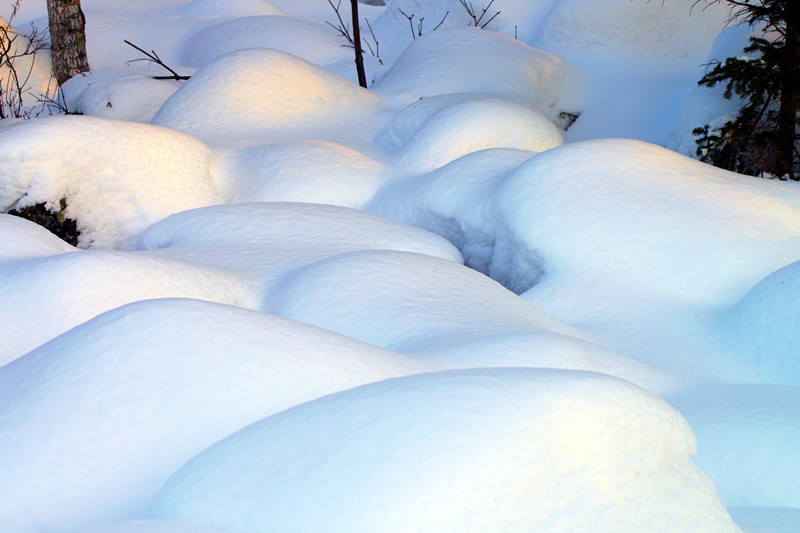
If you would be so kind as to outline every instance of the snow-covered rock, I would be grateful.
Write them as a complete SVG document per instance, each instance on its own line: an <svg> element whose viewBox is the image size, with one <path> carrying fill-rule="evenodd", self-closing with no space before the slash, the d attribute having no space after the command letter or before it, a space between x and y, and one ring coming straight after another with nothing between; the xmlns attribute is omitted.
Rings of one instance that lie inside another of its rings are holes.
<svg viewBox="0 0 800 533"><path fill-rule="evenodd" d="M66 199L65 217L76 220L80 234L80 247L103 248L132 248L142 229L171 214L198 207L221 203L222 199L213 188L211 174L212 153L205 144L188 135L157 126L83 116L56 116L24 122L0 129L0 210L45 204L57 211L61 199Z"/></svg>

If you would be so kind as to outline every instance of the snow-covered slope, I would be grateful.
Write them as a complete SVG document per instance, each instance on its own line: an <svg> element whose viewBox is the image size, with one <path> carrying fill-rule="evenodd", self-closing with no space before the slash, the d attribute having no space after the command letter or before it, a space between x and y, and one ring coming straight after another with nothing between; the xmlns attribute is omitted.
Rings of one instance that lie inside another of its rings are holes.
<svg viewBox="0 0 800 533"><path fill-rule="evenodd" d="M64 104L85 115L0 121L0 518L0 533L213 533L247 531L524 531L725 532L742 530L796 533L800 464L798 453L800 190L793 184L740 176L703 165L662 146L692 153L691 129L733 109L718 93L695 88L704 61L738 52L749 31L725 24L725 6L692 7L693 0L473 0L474 19L459 0L387 0L386 5L360 3L368 88L359 87L348 42L350 4L311 0L83 0L91 71L64 86ZM78 249L6 210L39 204L60 208L82 231ZM46 1L24 0L13 22L19 28L46 25ZM189 81L153 78L169 74L122 40L152 52ZM43 54L33 72L50 69Z"/></svg>

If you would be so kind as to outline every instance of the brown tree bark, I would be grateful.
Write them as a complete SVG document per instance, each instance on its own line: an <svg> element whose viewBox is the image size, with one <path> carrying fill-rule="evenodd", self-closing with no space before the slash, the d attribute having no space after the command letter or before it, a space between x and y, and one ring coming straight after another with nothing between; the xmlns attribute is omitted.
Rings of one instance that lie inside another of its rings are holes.
<svg viewBox="0 0 800 533"><path fill-rule="evenodd" d="M89 71L89 67L86 50L85 23L85 18L80 5L80 0L47 0L47 4L53 63L53 72L59 85L78 74Z"/></svg>

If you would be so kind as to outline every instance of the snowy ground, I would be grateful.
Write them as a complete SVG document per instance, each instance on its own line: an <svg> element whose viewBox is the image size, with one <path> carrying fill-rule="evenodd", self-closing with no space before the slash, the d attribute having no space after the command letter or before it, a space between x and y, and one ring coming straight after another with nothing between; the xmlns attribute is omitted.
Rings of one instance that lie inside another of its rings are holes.
<svg viewBox="0 0 800 533"><path fill-rule="evenodd" d="M798 532L800 521L800 189L791 184L739 176L690 160L692 129L736 108L715 92L695 88L707 59L737 54L748 32L727 24L724 7L692 8L693 0L495 0L482 21L499 12L484 29L477 28L458 0L389 0L386 6L360 5L366 38L380 54L365 57L370 88L358 88L350 48L333 27L337 17L326 0L83 0L92 73L72 79L64 89L67 107L85 114L0 122L0 211L66 200L65 216L76 220L82 236L76 249L30 221L0 215L0 533L225 533L276 531ZM13 22L20 29L46 25L45 0L24 0ZM121 40L152 50L190 81L156 80L164 73ZM47 87L48 55L39 55L26 104Z"/></svg>

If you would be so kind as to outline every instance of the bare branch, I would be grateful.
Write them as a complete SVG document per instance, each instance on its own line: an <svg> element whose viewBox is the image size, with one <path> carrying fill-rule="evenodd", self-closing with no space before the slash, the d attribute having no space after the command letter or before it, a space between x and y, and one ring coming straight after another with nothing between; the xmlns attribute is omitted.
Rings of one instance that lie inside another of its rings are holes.
<svg viewBox="0 0 800 533"><path fill-rule="evenodd" d="M127 40L124 40L125 43L145 55L145 58L140 58L128 61L125 63L128 64L140 61L145 61L157 64L171 73L171 76L153 76L153 79L173 79L177 81L182 81L189 80L191 76L183 76L179 74L163 62L153 49L149 53Z"/></svg>

